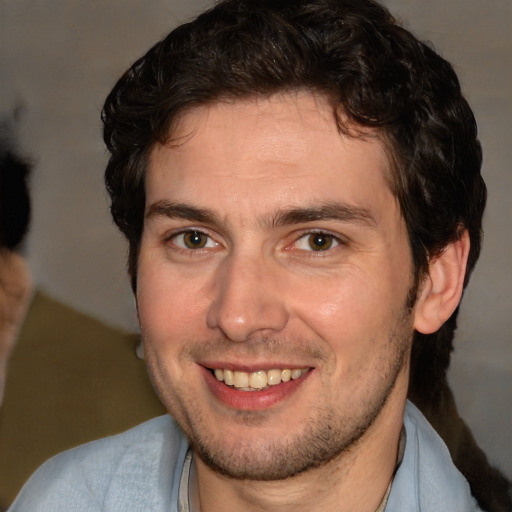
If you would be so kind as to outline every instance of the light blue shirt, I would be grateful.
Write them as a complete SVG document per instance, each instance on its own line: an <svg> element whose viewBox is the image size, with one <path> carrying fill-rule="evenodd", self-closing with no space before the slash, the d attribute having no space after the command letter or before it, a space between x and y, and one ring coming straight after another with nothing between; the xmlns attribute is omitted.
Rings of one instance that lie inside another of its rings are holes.
<svg viewBox="0 0 512 512"><path fill-rule="evenodd" d="M180 488L188 444L170 416L161 416L124 433L81 446L54 457L41 466L27 482L8 512L188 512L187 492L182 481L180 498ZM415 406L408 402L405 414L406 444L403 460L395 476L385 512L472 512L480 511L470 493L469 485L453 464L446 446Z"/></svg>

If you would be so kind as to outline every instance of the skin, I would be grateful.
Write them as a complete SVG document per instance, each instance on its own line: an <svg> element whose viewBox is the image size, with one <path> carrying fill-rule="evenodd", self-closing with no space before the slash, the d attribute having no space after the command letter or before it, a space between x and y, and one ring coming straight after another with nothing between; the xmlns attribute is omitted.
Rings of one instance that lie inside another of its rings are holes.
<svg viewBox="0 0 512 512"><path fill-rule="evenodd" d="M3 400L4 388L9 357L15 345L18 331L22 322L30 296L30 287L31 281L29 271L24 259L20 255L5 249L0 249L0 406Z"/></svg>
<svg viewBox="0 0 512 512"><path fill-rule="evenodd" d="M351 138L339 134L329 106L322 98L304 92L261 99L218 103L185 112L173 137L178 143L153 148L146 176L146 215L138 265L137 303L149 373L162 401L194 447L201 511L224 510L343 510L374 511L382 499L394 469L407 392L409 350L418 309L405 307L412 281L412 260L405 227L398 205L387 183L388 163L383 145L377 137ZM309 368L309 372L291 386L266 393L233 391L224 386L225 396L220 395L208 368L227 368L244 371L290 368ZM320 232L328 244L321 250L311 250ZM188 248L191 235L202 247Z"/></svg>

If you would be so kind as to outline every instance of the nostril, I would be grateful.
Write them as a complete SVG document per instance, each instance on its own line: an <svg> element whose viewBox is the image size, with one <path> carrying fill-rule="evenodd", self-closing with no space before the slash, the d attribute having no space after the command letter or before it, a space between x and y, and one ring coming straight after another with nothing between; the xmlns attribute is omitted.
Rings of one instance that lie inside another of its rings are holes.
<svg viewBox="0 0 512 512"><path fill-rule="evenodd" d="M253 262L249 266L247 258L233 257L227 259L216 274L212 300L207 315L207 326L211 329L219 329L228 340L235 342L244 342L260 331L281 331L287 323L288 318L281 290L277 289L276 281L262 266L263 262Z"/></svg>

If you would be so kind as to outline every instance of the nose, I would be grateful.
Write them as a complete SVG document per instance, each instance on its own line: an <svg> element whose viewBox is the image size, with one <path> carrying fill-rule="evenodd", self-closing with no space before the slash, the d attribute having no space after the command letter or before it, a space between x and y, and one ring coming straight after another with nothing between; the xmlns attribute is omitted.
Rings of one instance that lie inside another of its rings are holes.
<svg viewBox="0 0 512 512"><path fill-rule="evenodd" d="M272 263L256 258L251 259L230 255L220 266L217 270L214 287L214 298L209 308L207 316L207 324L209 328L220 329L229 340L237 342L243 342L257 335L270 335L283 329L286 325L289 317L286 306L283 291L280 287L277 269L272 270Z"/></svg>

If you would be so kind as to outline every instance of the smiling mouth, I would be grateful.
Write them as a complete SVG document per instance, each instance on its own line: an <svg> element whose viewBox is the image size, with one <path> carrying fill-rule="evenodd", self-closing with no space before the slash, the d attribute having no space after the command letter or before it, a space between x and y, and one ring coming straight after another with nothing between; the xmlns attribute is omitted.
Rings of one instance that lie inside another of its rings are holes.
<svg viewBox="0 0 512 512"><path fill-rule="evenodd" d="M241 391L261 391L288 381L299 379L309 371L309 368L301 369L282 369L260 370L253 372L234 371L227 369L212 369L211 371L217 380L229 386L237 389Z"/></svg>

